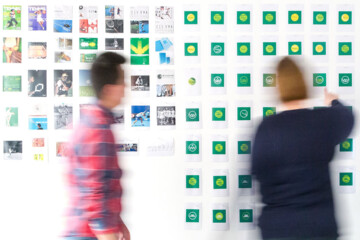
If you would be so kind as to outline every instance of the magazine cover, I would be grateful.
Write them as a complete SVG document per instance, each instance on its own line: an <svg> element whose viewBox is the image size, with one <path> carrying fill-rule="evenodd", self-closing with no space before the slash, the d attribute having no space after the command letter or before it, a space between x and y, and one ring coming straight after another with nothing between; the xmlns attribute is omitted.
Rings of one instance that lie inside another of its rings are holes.
<svg viewBox="0 0 360 240"><path fill-rule="evenodd" d="M45 42L29 42L28 45L28 58L31 59L46 59L47 55L47 43Z"/></svg>
<svg viewBox="0 0 360 240"><path fill-rule="evenodd" d="M131 33L136 33L140 34L149 33L149 7L143 6L145 7L131 7L130 13L130 17Z"/></svg>
<svg viewBox="0 0 360 240"><path fill-rule="evenodd" d="M73 23L73 7L71 6L54 6L54 32L65 33L72 33Z"/></svg>
<svg viewBox="0 0 360 240"><path fill-rule="evenodd" d="M54 86L55 96L62 97L72 97L73 95L73 87L72 89L73 81L73 77L72 70L54 70Z"/></svg>
<svg viewBox="0 0 360 240"><path fill-rule="evenodd" d="M29 6L28 9L29 27L29 31L46 31L47 27L47 13L46 6L40 5Z"/></svg>
<svg viewBox="0 0 360 240"><path fill-rule="evenodd" d="M79 16L80 20L79 25L79 29L80 33L98 33L98 7L96 6L86 6L80 5L79 8Z"/></svg>
<svg viewBox="0 0 360 240"><path fill-rule="evenodd" d="M90 70L79 70L79 84L80 96L83 97L91 97L95 96L94 92L92 88L90 77Z"/></svg>
<svg viewBox="0 0 360 240"><path fill-rule="evenodd" d="M66 104L56 104L54 107L54 116L55 124L54 122L55 129L70 129L72 128L73 118L73 109L72 105Z"/></svg>
<svg viewBox="0 0 360 240"><path fill-rule="evenodd" d="M46 78L47 71L45 70L28 70L28 96L31 97L46 97L47 95L47 85L46 81L47 77Z"/></svg>
<svg viewBox="0 0 360 240"><path fill-rule="evenodd" d="M16 107L6 107L6 127L18 127L18 121L19 123L18 114L18 108Z"/></svg>
<svg viewBox="0 0 360 240"><path fill-rule="evenodd" d="M3 6L3 29L6 30L20 30L21 28L21 6L16 5L7 5Z"/></svg>
<svg viewBox="0 0 360 240"><path fill-rule="evenodd" d="M124 15L124 10L123 6L119 6L107 5L105 7L105 32L108 33L123 33Z"/></svg>
<svg viewBox="0 0 360 240"><path fill-rule="evenodd" d="M22 76L3 76L3 91L6 92L21 92L22 90L21 84L22 82Z"/></svg>
<svg viewBox="0 0 360 240"><path fill-rule="evenodd" d="M21 63L22 61L22 39L17 37L4 37L3 40L3 63Z"/></svg>
<svg viewBox="0 0 360 240"><path fill-rule="evenodd" d="M22 160L22 141L4 141L3 151L5 160Z"/></svg>

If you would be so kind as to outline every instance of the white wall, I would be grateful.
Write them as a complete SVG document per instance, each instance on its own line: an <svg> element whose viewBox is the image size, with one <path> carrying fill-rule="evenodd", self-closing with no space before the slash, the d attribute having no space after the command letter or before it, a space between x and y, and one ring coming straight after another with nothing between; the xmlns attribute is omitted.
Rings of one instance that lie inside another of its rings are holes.
<svg viewBox="0 0 360 240"><path fill-rule="evenodd" d="M99 38L99 50L104 50L104 37L113 35L105 33L104 4L116 4L125 6L125 24L124 33L118 36L124 38L125 46L124 55L129 56L130 37L138 36L130 34L129 13L131 6L144 5L150 8L150 33L139 37L150 37L150 66L128 66L128 70L139 68L149 70L152 78L150 98L133 98L129 88L125 106L125 130L115 132L117 136L131 136L139 139L139 155L135 157L121 157L120 161L125 173L122 182L125 192L123 201L125 209L123 219L127 223L134 240L143 239L245 239L259 239L258 230L237 230L236 208L237 202L246 203L255 201L255 197L247 196L237 197L237 189L236 168L249 168L249 163L236 161L236 135L252 135L258 121L262 116L262 107L267 103L276 104L275 91L262 89L262 68L272 68L271 62L266 61L262 55L262 43L268 36L278 39L278 56L286 55L288 48L287 44L289 37L296 35L303 39L303 52L309 62L306 63L314 69L324 68L328 72L329 90L337 91L336 67L348 66L354 69L353 83L356 88L354 93L339 95L352 105L356 113L359 100L356 94L359 90L357 81L359 53L357 42L359 35L359 4L356 0L340 1L229 1L137 1L76 1L62 0L61 4L74 5L73 50L73 63L56 65L53 61L54 37L70 35L53 33L52 28L54 3L40 0L36 1L2 1L1 4L23 5L22 31L0 31L0 38L7 36L20 36L23 40L23 64L8 64L0 63L0 75L13 74L21 72L23 80L22 94L6 94L0 91L0 131L1 149L3 140L14 139L23 140L23 161L0 161L0 239L18 240L23 239L55 239L63 224L62 207L66 205L66 197L61 172L62 166L55 157L55 142L67 139L68 132L53 129L53 105L60 101L52 95L53 69L74 69L74 97L65 100L73 102L75 122L79 117L79 104L89 101L79 97L78 86L78 69L83 69L89 66L79 63L78 37L94 36ZM354 159L343 159L339 155L332 164L334 183L334 188L337 184L336 170L345 166L355 167L355 184L356 192L352 194L335 193L338 220L345 239L359 239L360 233L358 226L360 211L359 202L360 198L357 178L359 169L359 159L357 145L358 133L354 130ZM165 102L175 103L177 112L177 122L175 130L164 130L157 126L154 118L150 130L133 129L130 125L130 104L149 103L153 106L152 117L156 115L155 108ZM48 139L49 163L35 163L29 154L31 148L30 139L39 132L27 130L27 117L30 107L41 100L47 104L50 129L44 132ZM48 69L48 96L46 100L27 97L27 69ZM99 34L87 35L78 33L78 8L79 4L99 6ZM172 99L156 99L156 87L155 76L157 69L175 69L177 96ZM175 32L171 34L154 34L154 8L160 5L172 5L175 10ZM47 4L48 8L48 31L36 33L27 31L27 5ZM154 48L155 37L173 36L175 52L175 65L167 67L158 65ZM175 152L174 156L158 157L146 157L146 147L153 136L169 136L175 138ZM230 217L230 231L213 231L210 224L211 220L210 210L213 203L229 203ZM230 153L228 162L218 163L210 161L210 137L214 134L223 134L228 136ZM230 192L228 197L214 197L211 191L212 185L211 176L213 169L228 169L230 173ZM223 129L213 129L208 119L210 115L210 103L214 100L226 101L228 105L228 127ZM184 147L185 135L195 133L202 134L202 162L184 162L185 152ZM202 168L203 191L201 196L186 196L185 191L184 175L186 168ZM190 202L202 203L202 230L184 230L184 205ZM197 101L202 103L203 128L197 130L185 129L185 108L186 101ZM202 68L202 96L189 97L184 94L187 79L183 77L187 67ZM208 75L213 67L224 67L227 72L227 88L225 95L210 95ZM239 101L253 101L254 128L236 128L236 106ZM199 8L200 32L188 32L183 30L183 4L197 4ZM216 32L209 30L209 9L212 4L220 4L226 8L226 32ZM329 31L321 33L312 29L312 4L325 4L328 9ZM242 32L235 30L236 6L242 3L252 6L252 31ZM213 63L209 56L209 41L214 35L226 38L227 63ZM278 9L278 32L264 32L261 25L262 9L267 4L275 4ZM337 5L348 3L353 5L353 31L341 32L337 27ZM303 6L304 31L293 31L287 28L287 4L299 4ZM243 67L252 69L253 77L253 93L240 95L236 91L236 72ZM48 60L41 62L27 60L27 41L48 41ZM192 36L199 37L200 43L201 64L190 64L184 57L184 39ZM251 36L252 44L253 62L236 63L236 40L242 36ZM328 63L315 62L311 58L313 36L321 35L328 39ZM355 60L349 63L339 62L337 58L337 40L344 36L352 37ZM16 129L5 129L5 107L10 105L19 106L20 127ZM321 95L315 91L314 103L319 106Z"/></svg>

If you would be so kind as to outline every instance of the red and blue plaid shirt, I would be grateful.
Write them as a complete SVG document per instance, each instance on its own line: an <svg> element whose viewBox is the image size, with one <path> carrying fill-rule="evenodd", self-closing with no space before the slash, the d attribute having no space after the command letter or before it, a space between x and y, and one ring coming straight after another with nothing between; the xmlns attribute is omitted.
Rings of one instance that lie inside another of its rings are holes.
<svg viewBox="0 0 360 240"><path fill-rule="evenodd" d="M95 237L96 234L119 233L121 202L121 194L122 190L120 185L121 169L119 168L116 150L115 139L110 127L114 120L112 113L99 105L91 105L82 110L82 115L79 126L75 129L74 134L68 148L68 170L67 175L70 187L70 204L68 224L64 235L68 237Z"/></svg>

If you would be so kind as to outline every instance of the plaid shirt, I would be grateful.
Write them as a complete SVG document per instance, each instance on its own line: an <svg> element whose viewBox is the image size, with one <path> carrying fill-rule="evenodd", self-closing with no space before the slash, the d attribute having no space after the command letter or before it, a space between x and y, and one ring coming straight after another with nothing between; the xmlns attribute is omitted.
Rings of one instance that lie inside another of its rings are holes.
<svg viewBox="0 0 360 240"><path fill-rule="evenodd" d="M120 184L121 169L119 168L114 137L110 127L114 120L112 113L108 110L98 105L92 105L82 110L82 115L79 126L75 131L71 142L68 148L68 170L67 175L70 187L70 200L69 219L64 236L71 237L95 237L95 234L119 233L121 204L120 200L122 190Z"/></svg>

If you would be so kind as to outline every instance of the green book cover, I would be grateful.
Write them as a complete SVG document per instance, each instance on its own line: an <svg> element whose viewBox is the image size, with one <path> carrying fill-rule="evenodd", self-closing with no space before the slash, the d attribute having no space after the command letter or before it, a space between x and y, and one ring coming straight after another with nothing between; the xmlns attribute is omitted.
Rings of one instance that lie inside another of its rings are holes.
<svg viewBox="0 0 360 240"><path fill-rule="evenodd" d="M21 87L22 77L20 76L3 76L3 91L6 92L21 92L22 88Z"/></svg>
<svg viewBox="0 0 360 240"><path fill-rule="evenodd" d="M131 65L149 65L149 38L131 38L130 43Z"/></svg>
<svg viewBox="0 0 360 240"><path fill-rule="evenodd" d="M18 115L18 108L16 107L7 107L6 110L6 126L9 127L17 127L18 125L18 120L19 122Z"/></svg>
<svg viewBox="0 0 360 240"><path fill-rule="evenodd" d="M97 50L98 48L98 38L80 38L79 41L79 49L82 50Z"/></svg>

